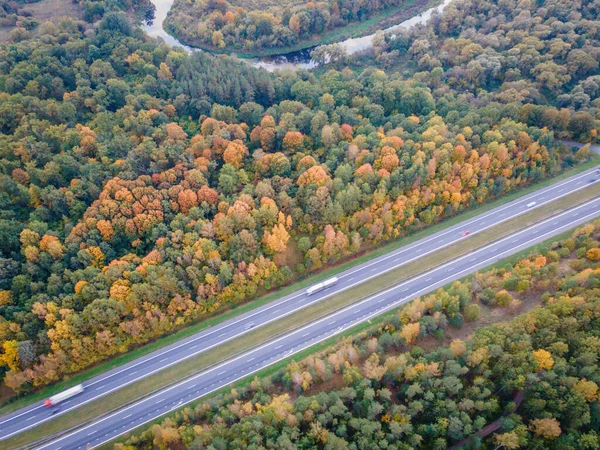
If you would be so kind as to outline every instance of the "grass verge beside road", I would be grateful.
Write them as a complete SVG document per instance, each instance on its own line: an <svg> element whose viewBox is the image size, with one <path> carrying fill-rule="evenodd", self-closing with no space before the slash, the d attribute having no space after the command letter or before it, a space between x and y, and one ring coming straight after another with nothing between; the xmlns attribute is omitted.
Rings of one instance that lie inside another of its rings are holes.
<svg viewBox="0 0 600 450"><path fill-rule="evenodd" d="M114 358L29 395L15 400L0 407L0 415L6 414L48 397L85 381L95 376L122 365L211 327L215 326L222 322L259 307L284 296L353 267L450 227L543 188L596 166L600 163L600 156L592 153L589 161L558 176L514 192L482 206L461 213L453 217L404 237L371 250L348 261L307 277L297 282L239 306L233 306L228 310L195 324L186 327L170 335L160 338L141 347L136 348Z"/></svg>
<svg viewBox="0 0 600 450"><path fill-rule="evenodd" d="M101 450L113 449L114 443L124 441L133 435L138 435L153 425L159 423L167 417L172 416L183 409L192 407L201 402L205 402L209 399L228 392L232 389L239 388L246 385L256 378L267 377L284 368L293 360L299 361L309 356L314 355L334 345L344 338L350 338L368 329L388 321L407 305L403 304L372 319L367 322L363 322L324 341L316 344L268 367L260 370L248 376L188 404L175 411L168 413L153 421L140 426L124 435L97 448ZM584 225L580 225L558 235L529 247L479 270L478 272L485 272L492 269L514 264L534 252L549 248L552 243L563 240L569 237L575 229ZM460 278L463 282L472 279L475 274L470 274ZM502 322L507 319L494 319L491 323ZM487 322L477 326L485 326L491 324ZM523 310L520 314L527 312Z"/></svg>
<svg viewBox="0 0 600 450"><path fill-rule="evenodd" d="M256 346L298 328L382 290L446 262L468 253L478 248L591 199L600 196L600 184L595 184L549 204L539 207L520 216L497 225L441 250L383 274L348 291L333 295L327 299L281 319L259 328L241 337L220 345L209 352L202 353L187 360L103 397L101 401L95 401L3 442L6 448L14 448L35 442L39 439L82 424L103 415L112 410L123 406L166 386L170 385L232 357L245 352Z"/></svg>

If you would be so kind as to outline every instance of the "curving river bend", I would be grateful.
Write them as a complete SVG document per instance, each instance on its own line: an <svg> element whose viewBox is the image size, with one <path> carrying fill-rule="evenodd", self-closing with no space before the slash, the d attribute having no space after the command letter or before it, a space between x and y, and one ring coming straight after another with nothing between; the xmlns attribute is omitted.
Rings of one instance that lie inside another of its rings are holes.
<svg viewBox="0 0 600 450"><path fill-rule="evenodd" d="M201 50L183 44L163 29L163 23L175 0L151 0L156 9L154 20L150 23L145 24L142 28L149 36L161 38L169 45L183 47L187 52L199 51ZM270 71L277 69L297 69L301 68L310 69L316 67L316 63L310 59L307 52L295 52L302 55L291 60L285 55L257 59L243 60L256 67L260 67ZM435 12L441 12L452 0L444 0L441 4L394 26L388 28L383 31L392 31L401 27L408 28L419 24L423 24L427 22ZM376 35L373 34L361 37L348 39L337 43L345 48L349 55L367 50L372 47L372 39Z"/></svg>

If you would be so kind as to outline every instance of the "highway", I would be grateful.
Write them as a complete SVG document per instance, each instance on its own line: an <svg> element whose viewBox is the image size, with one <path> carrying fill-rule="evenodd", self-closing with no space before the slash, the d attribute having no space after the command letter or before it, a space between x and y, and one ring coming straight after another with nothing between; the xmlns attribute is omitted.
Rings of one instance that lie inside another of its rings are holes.
<svg viewBox="0 0 600 450"><path fill-rule="evenodd" d="M351 327L473 272L492 263L585 222L600 216L600 197L491 244L377 294L250 351L124 408L108 416L37 448L41 450L82 449L88 445L95 447L107 442L126 432L178 408L182 405L212 392L317 343L333 336Z"/></svg>
<svg viewBox="0 0 600 450"><path fill-rule="evenodd" d="M328 290L310 295L303 289L198 333L192 336L84 382L85 392L61 404L61 410L53 416L51 410L39 402L0 418L0 440L18 434L83 405L91 402L132 383L244 334L250 330L267 324L335 294L339 293L396 268L468 237L461 236L463 231L469 230L471 235L482 232L491 227L599 181L596 167L554 184L456 225L345 271L338 275L339 283ZM215 381L230 382L234 379L229 374L229 368L223 373L214 375ZM254 367L259 364L263 367L268 361L257 358ZM163 408L163 412L174 406L170 403ZM146 413L148 418L161 411ZM282 353L280 351L269 357L274 358ZM188 401L186 396L176 401ZM94 442L105 434L101 432ZM161 395L168 395L168 391L162 391ZM63 448L77 448L70 445ZM210 382L207 389L212 390ZM429 285L434 288L433 281Z"/></svg>

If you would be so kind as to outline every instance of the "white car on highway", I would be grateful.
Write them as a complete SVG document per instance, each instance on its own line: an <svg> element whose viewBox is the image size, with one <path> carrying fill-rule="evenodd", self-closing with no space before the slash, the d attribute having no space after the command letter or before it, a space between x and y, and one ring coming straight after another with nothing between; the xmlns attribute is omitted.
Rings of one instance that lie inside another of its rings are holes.
<svg viewBox="0 0 600 450"><path fill-rule="evenodd" d="M317 284L307 289L307 291L306 291L308 295L312 295L312 294L327 288L337 283L338 282L338 278L337 277L333 277Z"/></svg>

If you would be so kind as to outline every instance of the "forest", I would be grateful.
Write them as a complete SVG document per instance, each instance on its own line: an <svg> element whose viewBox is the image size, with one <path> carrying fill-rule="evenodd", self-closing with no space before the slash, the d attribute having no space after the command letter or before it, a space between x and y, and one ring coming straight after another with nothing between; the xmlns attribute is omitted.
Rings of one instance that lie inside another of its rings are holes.
<svg viewBox="0 0 600 450"><path fill-rule="evenodd" d="M588 148L576 152L555 142L556 137L595 142L599 127L598 0L575 3L553 0L538 2L458 2L430 25L395 37L380 36L376 57L342 61L314 72L299 70L272 74L224 56L173 49L144 35L116 3L106 3L92 23L64 18L11 34L11 42L0 46L0 377L13 392L24 394L210 316L362 252L559 173L587 159Z"/></svg>
<svg viewBox="0 0 600 450"><path fill-rule="evenodd" d="M224 449L228 448L301 449L509 449L596 449L600 447L600 264L600 221L579 228L569 237L523 259L494 268L416 300L389 317L327 349L277 371L269 377L254 380L182 410L136 436L114 446L115 450L151 449ZM446 346L439 343L468 322L476 322L482 307L519 311L525 298L541 305L509 321L477 329L469 339L452 339Z"/></svg>
<svg viewBox="0 0 600 450"><path fill-rule="evenodd" d="M167 18L166 28L181 41L187 44L219 51L231 51L240 50L252 54L266 49L292 47L307 41L308 47L318 37L333 29L358 24L389 10L396 9L411 2L404 0L373 0L367 1L333 0L314 2L306 2L298 0L273 1L209 0L176 0Z"/></svg>

